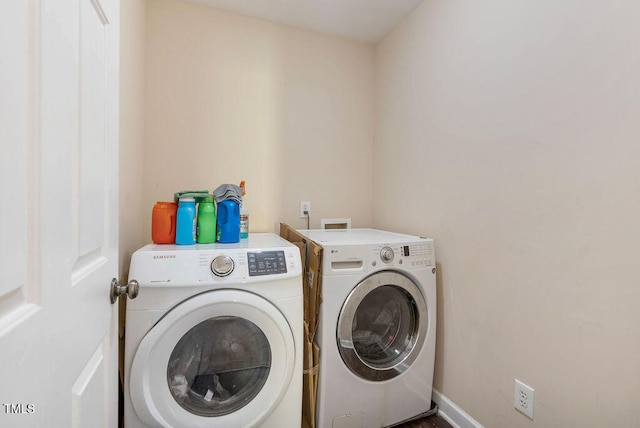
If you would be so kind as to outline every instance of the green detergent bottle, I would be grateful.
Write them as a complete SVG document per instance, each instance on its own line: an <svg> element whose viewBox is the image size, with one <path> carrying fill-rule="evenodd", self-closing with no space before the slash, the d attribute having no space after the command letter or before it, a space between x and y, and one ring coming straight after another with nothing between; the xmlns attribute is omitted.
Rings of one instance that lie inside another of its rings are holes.
<svg viewBox="0 0 640 428"><path fill-rule="evenodd" d="M208 195L208 197L199 203L197 221L197 243L214 243L216 239L216 212L213 195Z"/></svg>

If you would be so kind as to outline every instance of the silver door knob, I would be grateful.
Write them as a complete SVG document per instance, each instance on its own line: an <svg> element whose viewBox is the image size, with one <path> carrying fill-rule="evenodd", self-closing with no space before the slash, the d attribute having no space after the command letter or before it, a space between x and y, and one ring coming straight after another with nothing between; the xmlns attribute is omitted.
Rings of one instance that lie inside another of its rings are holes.
<svg viewBox="0 0 640 428"><path fill-rule="evenodd" d="M135 299L137 297L139 290L139 283L135 280L130 280L128 284L120 285L117 279L113 278L111 282L110 293L110 298L112 305L116 302L119 296L125 294L131 299Z"/></svg>

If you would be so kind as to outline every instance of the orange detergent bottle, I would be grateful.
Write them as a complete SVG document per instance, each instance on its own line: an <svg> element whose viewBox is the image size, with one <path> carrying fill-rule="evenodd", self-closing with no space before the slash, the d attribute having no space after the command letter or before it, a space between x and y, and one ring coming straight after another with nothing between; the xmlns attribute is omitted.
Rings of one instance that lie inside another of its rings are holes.
<svg viewBox="0 0 640 428"><path fill-rule="evenodd" d="M162 202L158 201L153 207L152 216L152 241L156 244L171 244L175 243L176 229L176 216L178 205L174 202Z"/></svg>

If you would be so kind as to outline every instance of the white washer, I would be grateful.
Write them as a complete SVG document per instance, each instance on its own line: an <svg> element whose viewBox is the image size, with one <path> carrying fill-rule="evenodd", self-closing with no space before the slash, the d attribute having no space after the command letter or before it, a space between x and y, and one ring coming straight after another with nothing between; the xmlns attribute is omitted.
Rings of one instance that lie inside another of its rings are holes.
<svg viewBox="0 0 640 428"><path fill-rule="evenodd" d="M323 302L320 306L317 342L321 349L318 392L317 425L323 428L381 427L393 425L429 411L431 404L435 351L436 317L436 271L434 240L371 229L347 229L343 230L300 230L300 232L323 246L322 287Z"/></svg>
<svg viewBox="0 0 640 428"><path fill-rule="evenodd" d="M221 428L238 427L299 428L301 419L302 377L303 304L300 253L297 247L274 234L252 234L237 244L177 245L147 245L133 254L128 278L139 281L139 296L127 302L125 350L125 428L157 427L190 428L204 427Z"/></svg>

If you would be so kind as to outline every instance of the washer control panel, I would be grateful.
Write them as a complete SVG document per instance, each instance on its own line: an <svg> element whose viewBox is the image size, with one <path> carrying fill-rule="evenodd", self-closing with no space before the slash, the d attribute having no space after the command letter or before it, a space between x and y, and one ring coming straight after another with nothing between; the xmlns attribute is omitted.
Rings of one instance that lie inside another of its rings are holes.
<svg viewBox="0 0 640 428"><path fill-rule="evenodd" d="M145 250L136 252L132 258L132 270L141 286L163 286L178 287L194 285L210 285L280 281L286 278L300 276L302 272L300 250L294 245L274 246L270 248L226 248L207 244L188 248L176 246L167 246L149 245Z"/></svg>
<svg viewBox="0 0 640 428"><path fill-rule="evenodd" d="M371 249L370 267L377 267L381 265L393 266L395 265L407 268L422 268L435 266L435 261L433 244L433 240L426 240L423 242L405 244L394 244L375 246Z"/></svg>
<svg viewBox="0 0 640 428"><path fill-rule="evenodd" d="M281 250L276 251L270 251L248 252L246 254L248 273L250 277L280 274L287 274L287 268L285 252ZM227 255L219 255L213 259L210 266L213 274L220 277L225 277L229 275L233 272L235 265L233 258Z"/></svg>
<svg viewBox="0 0 640 428"><path fill-rule="evenodd" d="M263 251L259 252L247 252L248 264L248 270L249 276L258 276L278 274L282 274L287 273L287 266L284 251Z"/></svg>
<svg viewBox="0 0 640 428"><path fill-rule="evenodd" d="M433 269L436 265L434 246L434 241L428 238L424 238L418 241L395 243L391 242L376 244L354 245L338 245L326 248L323 254L323 264L324 274L343 274L348 275L360 272L366 272L383 268L391 268L396 267L406 269Z"/></svg>

